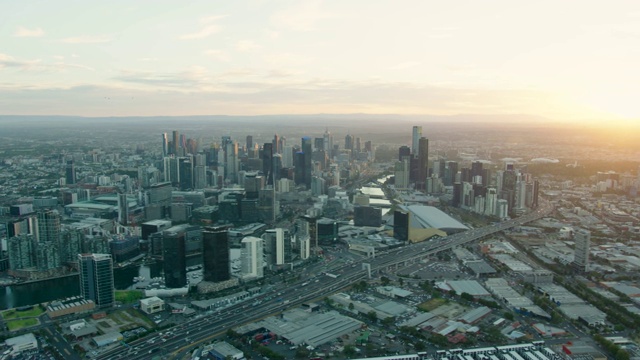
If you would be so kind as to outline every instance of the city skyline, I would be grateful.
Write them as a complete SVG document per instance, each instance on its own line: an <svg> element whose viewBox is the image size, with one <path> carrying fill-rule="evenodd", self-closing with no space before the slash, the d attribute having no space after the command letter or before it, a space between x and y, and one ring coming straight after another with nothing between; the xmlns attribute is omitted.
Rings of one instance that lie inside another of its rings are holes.
<svg viewBox="0 0 640 360"><path fill-rule="evenodd" d="M4 46L0 51L0 106L5 114L106 116L310 114L327 113L414 114L437 115L478 114L496 115L527 114L559 121L592 121L633 125L640 115L635 103L640 74L635 65L640 56L633 45L640 34L640 4L628 1L604 8L599 2L540 2L525 4L497 1L490 4L418 2L392 3L313 1L303 3L250 1L219 4L196 2L185 8L171 2L156 2L153 7L121 2L99 4L55 3L12 3L0 5L0 37Z"/></svg>

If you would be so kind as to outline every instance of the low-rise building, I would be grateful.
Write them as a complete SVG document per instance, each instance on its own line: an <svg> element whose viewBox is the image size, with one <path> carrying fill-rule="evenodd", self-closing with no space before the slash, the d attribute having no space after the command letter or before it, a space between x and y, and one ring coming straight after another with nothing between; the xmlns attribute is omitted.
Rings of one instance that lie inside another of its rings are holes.
<svg viewBox="0 0 640 360"><path fill-rule="evenodd" d="M6 346L11 348L11 354L18 354L30 350L38 349L38 343L33 333L29 333L23 335L7 339L4 342Z"/></svg>
<svg viewBox="0 0 640 360"><path fill-rule="evenodd" d="M149 298L143 299L140 300L140 310L148 314L156 313L164 310L164 306L165 302L158 297L154 296Z"/></svg>

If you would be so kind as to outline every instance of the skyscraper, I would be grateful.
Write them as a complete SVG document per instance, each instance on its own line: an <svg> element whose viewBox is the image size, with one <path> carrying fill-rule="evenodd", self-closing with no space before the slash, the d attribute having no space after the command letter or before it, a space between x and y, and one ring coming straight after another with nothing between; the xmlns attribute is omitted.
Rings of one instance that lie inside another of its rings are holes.
<svg viewBox="0 0 640 360"><path fill-rule="evenodd" d="M418 178L416 182L416 188L418 189L425 190L426 182L428 175L428 139L424 137L419 138L418 161L419 165L418 172Z"/></svg>
<svg viewBox="0 0 640 360"><path fill-rule="evenodd" d="M97 307L107 307L112 306L115 300L114 289L113 264L111 255L107 254L78 254L78 260L80 276L80 285L82 297L86 300L93 300Z"/></svg>
<svg viewBox="0 0 640 360"><path fill-rule="evenodd" d="M589 258L590 236L590 231L583 229L577 229L574 235L575 248L574 257L574 265L577 270L581 272L586 272L589 268Z"/></svg>
<svg viewBox="0 0 640 360"><path fill-rule="evenodd" d="M263 147L262 155L262 159L263 173L267 184L272 185L273 183L273 161L274 147L273 143L265 143Z"/></svg>
<svg viewBox="0 0 640 360"><path fill-rule="evenodd" d="M169 155L169 150L168 146L169 144L167 133L163 133L162 136L162 149L163 157L165 157Z"/></svg>
<svg viewBox="0 0 640 360"><path fill-rule="evenodd" d="M65 175L66 184L68 185L75 184L76 182L76 174L73 160L68 160L66 164L65 173L66 177Z"/></svg>
<svg viewBox="0 0 640 360"><path fill-rule="evenodd" d="M263 241L261 238L253 237L246 237L241 241L242 247L241 252L242 274L244 277L251 278L263 278Z"/></svg>
<svg viewBox="0 0 640 360"><path fill-rule="evenodd" d="M165 284L167 288L178 288L183 287L187 284L185 242L185 232L175 232L168 230L163 233L163 238L162 242L164 269Z"/></svg>
<svg viewBox="0 0 640 360"><path fill-rule="evenodd" d="M311 188L311 183L312 175L311 177L312 169L312 140L309 136L302 137L302 151L304 155L304 182L308 190Z"/></svg>
<svg viewBox="0 0 640 360"><path fill-rule="evenodd" d="M174 156L179 156L181 155L179 151L180 143L180 136L179 131L175 130L172 133L172 154L176 155Z"/></svg>
<svg viewBox="0 0 640 360"><path fill-rule="evenodd" d="M416 156L419 152L419 140L422 136L422 127L420 126L413 126L412 136L412 140L411 153Z"/></svg>
<svg viewBox="0 0 640 360"><path fill-rule="evenodd" d="M36 237L36 242L53 242L58 243L60 236L60 216L57 210L47 210L45 211L38 212L37 217L38 225L37 227L38 231Z"/></svg>
<svg viewBox="0 0 640 360"><path fill-rule="evenodd" d="M230 250L228 236L228 227L205 227L203 230L203 267L204 281L217 282L225 281L230 279Z"/></svg>

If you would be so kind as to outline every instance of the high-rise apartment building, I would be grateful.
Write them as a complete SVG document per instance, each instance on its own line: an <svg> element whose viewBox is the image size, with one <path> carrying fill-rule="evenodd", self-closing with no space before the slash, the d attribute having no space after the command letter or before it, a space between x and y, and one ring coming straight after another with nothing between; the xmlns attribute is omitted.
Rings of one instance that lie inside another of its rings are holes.
<svg viewBox="0 0 640 360"><path fill-rule="evenodd" d="M60 238L60 216L57 210L46 210L37 213L37 223L38 221L36 240L39 242L53 242L58 243Z"/></svg>
<svg viewBox="0 0 640 360"><path fill-rule="evenodd" d="M80 285L82 297L86 300L93 300L97 307L108 307L113 305L115 300L114 289L113 262L110 254L78 254L78 261L80 276Z"/></svg>

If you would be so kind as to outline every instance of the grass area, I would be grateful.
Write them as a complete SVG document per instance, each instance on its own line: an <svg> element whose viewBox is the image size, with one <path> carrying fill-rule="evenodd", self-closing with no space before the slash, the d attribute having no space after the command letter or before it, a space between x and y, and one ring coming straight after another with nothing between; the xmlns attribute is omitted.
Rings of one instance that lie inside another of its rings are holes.
<svg viewBox="0 0 640 360"><path fill-rule="evenodd" d="M433 298L426 302L422 303L417 306L421 310L429 312L434 310L446 302L446 300L441 298Z"/></svg>
<svg viewBox="0 0 640 360"><path fill-rule="evenodd" d="M148 329L150 329L154 328L156 324L148 318L137 311L133 309L127 309L126 312L131 318L138 319L145 323L146 324Z"/></svg>
<svg viewBox="0 0 640 360"><path fill-rule="evenodd" d="M6 322L7 328L8 326L9 331L15 331L24 328L30 327L39 324L39 320L35 318L27 318L29 319L11 320Z"/></svg>
<svg viewBox="0 0 640 360"><path fill-rule="evenodd" d="M27 317L36 317L45 312L40 306L34 306L32 309L24 311L18 311L15 309L7 310L0 313L3 319L8 320Z"/></svg>
<svg viewBox="0 0 640 360"><path fill-rule="evenodd" d="M105 328L110 328L111 326L108 322L104 321L100 321L99 323L98 321L98 325Z"/></svg>
<svg viewBox="0 0 640 360"><path fill-rule="evenodd" d="M120 318L114 314L110 314L112 315L109 315L109 318L117 324L119 325L123 325L124 324Z"/></svg>
<svg viewBox="0 0 640 360"><path fill-rule="evenodd" d="M115 293L115 300L124 304L129 304L134 303L143 298L144 297L144 293L142 291L138 290L116 290Z"/></svg>

